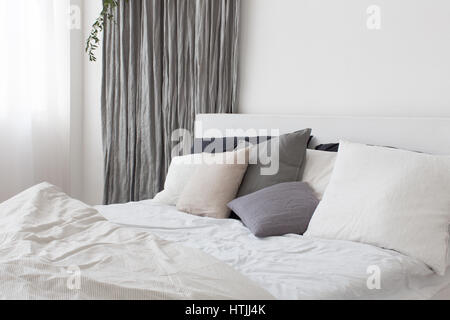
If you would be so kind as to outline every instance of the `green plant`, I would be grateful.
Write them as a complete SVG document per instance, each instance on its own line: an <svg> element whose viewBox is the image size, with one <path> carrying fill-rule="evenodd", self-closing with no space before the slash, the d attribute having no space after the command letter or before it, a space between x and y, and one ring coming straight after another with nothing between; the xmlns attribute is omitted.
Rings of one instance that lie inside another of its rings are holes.
<svg viewBox="0 0 450 320"><path fill-rule="evenodd" d="M119 0L103 0L103 8L95 22L92 26L92 29L88 38L86 42L86 46L85 50L89 57L89 61L96 61L95 51L96 51L99 45L100 41L99 37L104 28L104 24L107 19L113 21L114 19L113 15L113 11L119 4Z"/></svg>

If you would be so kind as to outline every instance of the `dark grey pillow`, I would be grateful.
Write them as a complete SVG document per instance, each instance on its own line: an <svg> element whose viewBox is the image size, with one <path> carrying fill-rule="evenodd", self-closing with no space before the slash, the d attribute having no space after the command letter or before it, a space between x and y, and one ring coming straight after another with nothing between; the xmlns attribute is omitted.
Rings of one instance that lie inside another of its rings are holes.
<svg viewBox="0 0 450 320"><path fill-rule="evenodd" d="M328 144L322 144L315 147L315 150L331 152L338 152L339 150L339 143L332 143Z"/></svg>
<svg viewBox="0 0 450 320"><path fill-rule="evenodd" d="M213 138L197 138L194 140L194 144L191 150L192 155L193 154L206 152L207 153L219 153L233 151L238 145L242 141L251 143L255 145L265 142L271 139L272 137L259 136L255 137L235 137Z"/></svg>
<svg viewBox="0 0 450 320"><path fill-rule="evenodd" d="M258 149L260 154L272 155L271 148L279 146L279 169L275 174L269 175L263 175L261 170L269 168L270 164L264 164L260 161L256 164L249 164L248 168L238 192L238 197L244 196L273 185L285 182L301 181L303 173L303 168L307 145L311 134L311 128L293 133L284 135L259 144Z"/></svg>
<svg viewBox="0 0 450 320"><path fill-rule="evenodd" d="M256 192L252 194L236 199L229 203L228 207L236 213L240 217L242 221L252 232L256 237L280 236L292 233L301 235L306 231L312 216L319 202L310 186L304 182L289 182L275 185Z"/></svg>

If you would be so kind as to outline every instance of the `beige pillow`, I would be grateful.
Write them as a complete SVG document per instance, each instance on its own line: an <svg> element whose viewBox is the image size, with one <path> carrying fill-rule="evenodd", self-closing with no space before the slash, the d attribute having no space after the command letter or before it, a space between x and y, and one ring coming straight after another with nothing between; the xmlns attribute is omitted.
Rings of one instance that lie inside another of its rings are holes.
<svg viewBox="0 0 450 320"><path fill-rule="evenodd" d="M176 206L176 205L181 194L191 177L194 173L196 168L202 165L205 159L211 158L211 154L192 154L173 158L169 168L167 176L165 181L164 190L159 193L155 196L154 201L168 205Z"/></svg>
<svg viewBox="0 0 450 320"><path fill-rule="evenodd" d="M222 219L227 219L230 215L230 209L226 206L230 201L234 200L247 169L248 163L248 149L244 149L238 151L215 155L214 157L220 159L225 159L225 161L211 161L198 166L181 194L177 204L177 210L200 216Z"/></svg>

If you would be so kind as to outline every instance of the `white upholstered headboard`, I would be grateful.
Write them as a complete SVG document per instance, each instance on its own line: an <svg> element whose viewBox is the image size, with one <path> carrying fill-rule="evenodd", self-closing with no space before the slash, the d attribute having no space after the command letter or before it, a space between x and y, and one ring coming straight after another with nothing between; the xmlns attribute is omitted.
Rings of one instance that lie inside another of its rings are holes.
<svg viewBox="0 0 450 320"><path fill-rule="evenodd" d="M281 134L293 132L300 129L313 128L314 144L337 142L341 139L375 145L388 146L429 153L450 155L450 118L404 118L364 117L345 117L285 115L262 115L240 114L201 114L197 116L195 134L196 138L220 137L229 136L226 131L240 129L246 131L253 129L257 131L267 130L270 136L271 130L276 129Z"/></svg>

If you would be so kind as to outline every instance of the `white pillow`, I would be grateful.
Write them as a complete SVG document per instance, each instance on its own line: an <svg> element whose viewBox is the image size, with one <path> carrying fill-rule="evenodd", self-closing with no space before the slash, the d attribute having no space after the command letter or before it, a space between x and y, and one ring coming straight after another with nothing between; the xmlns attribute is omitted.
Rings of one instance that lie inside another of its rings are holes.
<svg viewBox="0 0 450 320"><path fill-rule="evenodd" d="M247 169L248 163L248 155L249 149L244 149L234 152L225 153L227 159L227 163L206 163L196 169L178 200L177 209L181 211L196 215L220 219L224 219L230 217L230 210L227 205L230 202L235 199L237 193Z"/></svg>
<svg viewBox="0 0 450 320"><path fill-rule="evenodd" d="M323 199L316 211L305 234L306 236L362 242L397 251L422 261L441 275L445 273L448 245L448 230L450 218L450 157L429 155L380 147L369 146L347 142L341 142L340 149L330 183L327 188Z"/></svg>
<svg viewBox="0 0 450 320"><path fill-rule="evenodd" d="M337 152L328 152L324 151L312 150L308 149L306 153L305 166L302 181L308 183L315 193L316 196L320 201L323 197L323 195L328 185L333 171L337 156Z"/></svg>

